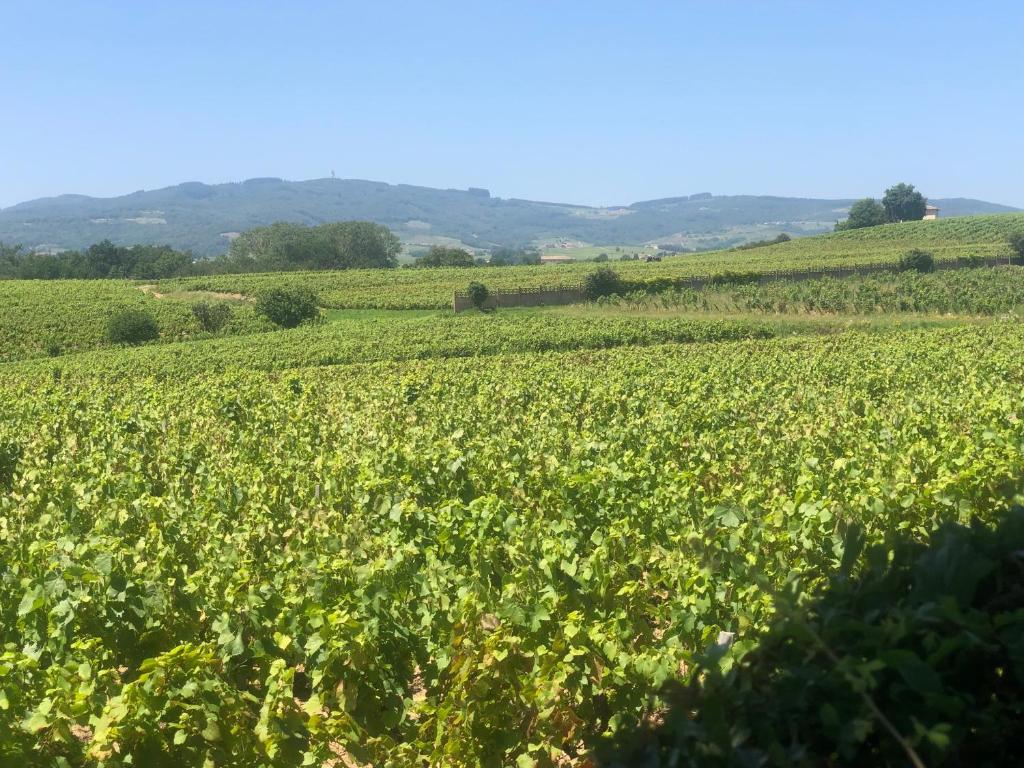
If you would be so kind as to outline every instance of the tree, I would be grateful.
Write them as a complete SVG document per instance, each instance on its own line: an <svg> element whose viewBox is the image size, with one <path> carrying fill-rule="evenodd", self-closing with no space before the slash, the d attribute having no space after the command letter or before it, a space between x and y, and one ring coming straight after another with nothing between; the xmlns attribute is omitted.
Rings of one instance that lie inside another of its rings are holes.
<svg viewBox="0 0 1024 768"><path fill-rule="evenodd" d="M512 248L508 247L500 247L493 250L488 265L493 266L506 266L516 264L541 264L540 253L535 247Z"/></svg>
<svg viewBox="0 0 1024 768"><path fill-rule="evenodd" d="M135 345L157 339L159 335L159 327L154 317L145 311L137 309L126 309L115 314L108 320L107 337L113 343Z"/></svg>
<svg viewBox="0 0 1024 768"><path fill-rule="evenodd" d="M330 223L312 227L293 223L281 222L248 230L232 241L225 263L229 270L253 271L312 270L326 270L364 268L392 268L397 266L397 257L401 250L401 242L387 227L367 221L347 221Z"/></svg>
<svg viewBox="0 0 1024 768"><path fill-rule="evenodd" d="M490 295L488 288L483 284L477 281L473 281L469 283L467 291L469 297L474 307L480 310L484 310L484 305Z"/></svg>
<svg viewBox="0 0 1024 768"><path fill-rule="evenodd" d="M463 249L443 246L432 246L427 254L417 260L416 265L422 267L474 267L474 258L469 252Z"/></svg>
<svg viewBox="0 0 1024 768"><path fill-rule="evenodd" d="M850 210L848 217L841 225L837 225L837 230L856 229L877 226L887 222L886 210L882 205L872 198L865 198L854 203Z"/></svg>
<svg viewBox="0 0 1024 768"><path fill-rule="evenodd" d="M886 190L882 201L888 221L893 222L911 221L923 219L927 202L921 193L915 190L914 186L903 183L900 183Z"/></svg>
<svg viewBox="0 0 1024 768"><path fill-rule="evenodd" d="M618 273L609 267L603 267L587 274L584 280L584 291L587 299L593 300L605 296L621 293L623 289L623 283Z"/></svg>
<svg viewBox="0 0 1024 768"><path fill-rule="evenodd" d="M223 329L231 317L231 310L228 304L223 302L207 302L203 301L192 304L192 312L203 330L210 333L216 333Z"/></svg>
<svg viewBox="0 0 1024 768"><path fill-rule="evenodd" d="M904 254L900 260L899 266L901 271L915 271L923 273L928 273L934 271L935 267L935 263L933 254L927 251L919 249L913 249Z"/></svg>
<svg viewBox="0 0 1024 768"><path fill-rule="evenodd" d="M293 328L308 320L316 318L319 314L318 300L316 294L307 289L298 287L279 287L266 290L258 295L255 308L257 313L267 318L276 325L285 328Z"/></svg>
<svg viewBox="0 0 1024 768"><path fill-rule="evenodd" d="M1008 241L1013 254L1012 261L1018 264L1024 263L1024 230L1020 230L1009 234Z"/></svg>

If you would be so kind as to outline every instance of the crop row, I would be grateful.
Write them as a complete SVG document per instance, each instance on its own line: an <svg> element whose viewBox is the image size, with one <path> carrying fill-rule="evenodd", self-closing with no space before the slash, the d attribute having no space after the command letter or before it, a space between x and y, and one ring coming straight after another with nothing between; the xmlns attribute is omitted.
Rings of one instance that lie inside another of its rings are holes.
<svg viewBox="0 0 1024 768"><path fill-rule="evenodd" d="M264 371L393 360L464 357L518 353L533 353L773 337L774 331L765 323L741 320L692 320L676 318L610 318L597 322L581 317L500 313L490 316L440 315L424 317L384 317L314 325L253 336L226 337L147 346L136 350L103 350L50 360L42 359L0 366L0 376L18 376L31 374L132 378L140 376L178 377L234 368Z"/></svg>
<svg viewBox="0 0 1024 768"><path fill-rule="evenodd" d="M993 315L1018 311L1024 306L1024 269L1014 266L944 271L927 274L908 272L857 277L728 286L712 286L697 290L687 289L651 294L638 293L623 297L601 298L599 305L648 310L680 310L727 312L759 312L785 314L828 313L867 314L913 312L970 315Z"/></svg>
<svg viewBox="0 0 1024 768"><path fill-rule="evenodd" d="M795 578L813 583L838 565L845 527L857 520L873 542L896 530L919 538L943 520L997 515L1024 475L1024 329L1006 323L997 327L464 359L274 372L238 371L158 382L140 378L0 378L0 759L13 764L112 764L249 765L344 764L482 766L571 764L589 739L643 715L650 694L664 680L685 674L695 653L725 631L738 633L737 653L772 614L772 590Z"/></svg>

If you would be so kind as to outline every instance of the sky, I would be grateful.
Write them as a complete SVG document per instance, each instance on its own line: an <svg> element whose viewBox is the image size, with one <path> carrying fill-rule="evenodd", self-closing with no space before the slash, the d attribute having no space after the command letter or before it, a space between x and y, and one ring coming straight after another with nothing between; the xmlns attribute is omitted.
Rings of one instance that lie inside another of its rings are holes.
<svg viewBox="0 0 1024 768"><path fill-rule="evenodd" d="M67 193L111 196L193 180L215 183L268 175L297 180L331 175L446 188L486 187L496 196L604 205L702 192L848 198L876 195L898 180L913 183L930 197L966 196L1024 207L1024 2L775 2L764 0L530 2L360 2L177 0L139 2L0 0L0 208L32 198Z"/></svg>

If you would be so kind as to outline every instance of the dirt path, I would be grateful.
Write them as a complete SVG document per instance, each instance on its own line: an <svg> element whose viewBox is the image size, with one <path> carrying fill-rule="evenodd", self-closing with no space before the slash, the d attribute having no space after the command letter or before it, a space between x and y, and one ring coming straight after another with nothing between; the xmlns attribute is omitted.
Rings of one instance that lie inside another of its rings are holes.
<svg viewBox="0 0 1024 768"><path fill-rule="evenodd" d="M140 290L156 299L171 298L184 300L197 299L252 302L253 298L240 293L219 292L202 290L196 291L177 291L169 293L162 293L157 290L157 286L152 284L138 285Z"/></svg>

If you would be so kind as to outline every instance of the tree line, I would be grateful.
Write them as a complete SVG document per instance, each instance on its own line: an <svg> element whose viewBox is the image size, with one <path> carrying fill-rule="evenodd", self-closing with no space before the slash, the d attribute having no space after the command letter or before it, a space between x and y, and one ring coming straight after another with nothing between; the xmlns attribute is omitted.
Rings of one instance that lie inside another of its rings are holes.
<svg viewBox="0 0 1024 768"><path fill-rule="evenodd" d="M282 222L247 230L232 240L228 253L214 258L195 258L190 251L178 251L167 245L144 245L122 246L106 240L81 250L69 250L56 253L36 253L21 246L0 244L0 279L132 279L155 280L180 277L257 272L332 270L367 268L396 268L402 248L401 241L388 227L368 221L343 221L314 226ZM447 246L434 246L418 258L412 267L442 267L503 266L541 263L539 250L530 247L494 249L487 261L465 249Z"/></svg>
<svg viewBox="0 0 1024 768"><path fill-rule="evenodd" d="M835 231L843 231L906 221L921 220L926 214L927 199L912 184L900 183L887 189L880 203L871 197L857 201L851 208L847 219L836 223Z"/></svg>
<svg viewBox="0 0 1024 768"><path fill-rule="evenodd" d="M152 280L201 275L255 272L365 268L392 268L397 266L402 243L387 227L367 221L346 221L315 226L287 223L278 223L249 230L234 239L227 254L209 259L196 259L190 251L178 251L166 245L119 246L106 239L83 250L71 250L54 253L36 253L17 245L0 244L0 279L143 279Z"/></svg>

